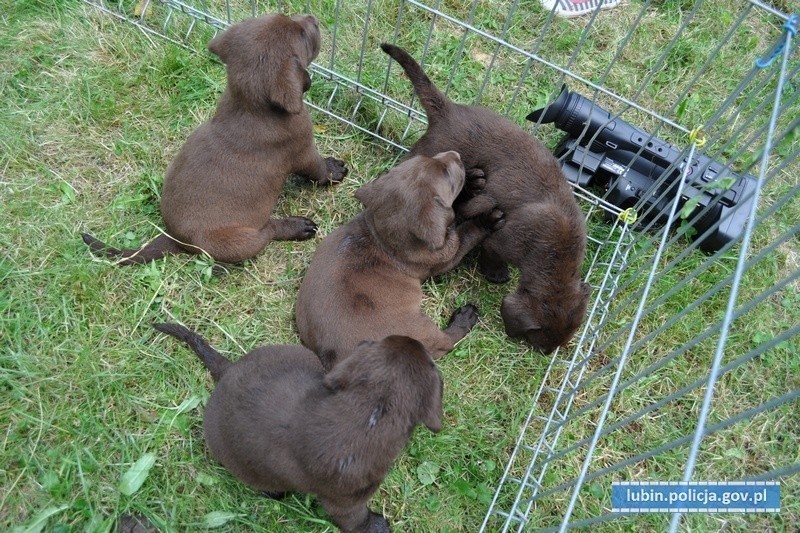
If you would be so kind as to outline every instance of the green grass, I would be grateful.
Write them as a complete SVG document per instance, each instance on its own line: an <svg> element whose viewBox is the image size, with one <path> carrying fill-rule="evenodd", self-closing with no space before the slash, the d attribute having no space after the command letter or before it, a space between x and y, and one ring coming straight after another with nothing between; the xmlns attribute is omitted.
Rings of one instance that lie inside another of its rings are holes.
<svg viewBox="0 0 800 533"><path fill-rule="evenodd" d="M276 212L308 216L319 223L321 236L308 242L272 242L259 257L221 276L213 276L208 260L180 255L144 267L118 268L90 256L78 235L85 230L116 244L133 247L155 236L161 224L157 206L164 170L192 129L210 117L225 82L223 68L208 55L178 47L74 0L57 3L3 0L0 22L0 190L2 194L0 245L0 388L0 530L45 524L48 531L110 531L120 514L140 514L166 530L196 530L217 516L228 531L329 531L335 529L311 496L297 494L279 503L268 500L238 482L207 455L201 434L202 406L212 382L187 348L150 330L152 320L177 320L195 328L232 359L263 343L299 343L293 322L294 296L319 239L359 211L352 192L396 162L400 152L314 112L319 151L346 160L351 173L337 188L317 188L291 178ZM475 531L481 523L551 359L505 337L498 306L510 287L488 285L470 263L425 284L425 312L443 325L456 306L476 301L482 316L474 331L439 363L445 380L445 419L439 435L419 429L374 498L371 508L385 512L396 531ZM640 96L641 104L689 126L706 121L749 68L749 58L768 48L777 31L772 20L758 15L735 35L678 113L675 93L705 61L711 45L741 9L735 0L724 0L704 9ZM796 401L746 420L705 440L694 479L737 479L798 462L799 412ZM720 320L728 297L725 289L691 312L685 309L734 269L736 248L715 262L645 316L634 340L641 340L678 313L687 313L679 322L637 348L623 372L624 381L671 353ZM724 375L718 385L710 424L800 387L797 336ZM587 21L554 20L539 54L596 82L638 11L638 3L600 15L579 54L571 58ZM397 1L375 0L366 37L364 6L344 1L339 14L337 73L355 77L362 38L368 47L360 82L382 91L386 73L379 42L393 38ZM702 392L701 388L602 438L593 460L592 472L692 432ZM665 1L656 4L604 85L625 96L639 86L693 3ZM717 341L714 335L627 389L612 403L609 425L705 375ZM800 287L796 279L735 322L724 358L726 363L800 323ZM587 376L619 356L653 254L638 244L620 280L626 286L610 306L610 318L598 335L603 347L588 363ZM577 520L608 512L611 479L680 480L688 449L684 445L586 484L573 517ZM498 0L478 4L472 24L498 35L508 21L507 41L523 49L533 49L546 20L537 0L522 1L513 20L498 18L513 2ZM687 529L794 530L800 525L800 491L796 475L783 480L782 515L688 516ZM747 271L739 301L746 302L800 270L800 251L796 235ZM474 100L496 46L474 36L468 38L449 94L460 103ZM572 411L587 410L564 425L559 449L591 436L600 409L590 404L606 392L611 376L607 372L577 390ZM431 77L444 87L462 40L459 26L439 19L425 63ZM503 110L526 63L522 57L502 48L480 102ZM554 89L560 75L540 66L532 67L508 113L517 122ZM800 220L800 203L796 197L757 230L752 248L760 250ZM406 5L399 43L419 55L431 22L430 15ZM657 301L706 259L695 251L657 279L648 301ZM570 492L560 492L537 503L530 515L533 526L557 526ZM543 480L547 488L575 478L584 457L582 449L552 463ZM120 492L120 480L136 461L150 452L157 458L144 483L131 496ZM659 515L604 523L601 530L663 530L667 519ZM785 196L800 176L794 163L765 190L764 206ZM316 0L310 6L328 28L319 64L326 65L332 39L333 3ZM406 79L394 65L388 81L388 94L404 102L411 91ZM366 99L355 117L366 128L378 123L382 106ZM398 141L408 121L390 113L380 133ZM442 10L466 21L472 2L445 1ZM317 76L309 98L323 103L334 84ZM558 388L566 372L559 360L547 375L547 386ZM592 235L609 240L609 228L598 215L589 222ZM342 90L333 106L347 114L357 98ZM538 415L548 414L556 395L545 391L536 407ZM200 50L212 33L198 25L190 43ZM625 117L650 128L653 119L633 112ZM663 265L680 254L682 242L667 250ZM533 422L526 441L535 443L542 424ZM554 131L542 128L543 139L555 141ZM214 15L225 17L220 3L212 3ZM780 149L796 152L796 137ZM512 472L519 475L528 464L517 461ZM423 131L414 125L405 145ZM597 285L603 272L597 267L591 280ZM607 260L612 252L609 245L598 252ZM783 127L800 108L780 119ZM682 136L663 130L676 143ZM137 3L125 1L128 15Z"/></svg>

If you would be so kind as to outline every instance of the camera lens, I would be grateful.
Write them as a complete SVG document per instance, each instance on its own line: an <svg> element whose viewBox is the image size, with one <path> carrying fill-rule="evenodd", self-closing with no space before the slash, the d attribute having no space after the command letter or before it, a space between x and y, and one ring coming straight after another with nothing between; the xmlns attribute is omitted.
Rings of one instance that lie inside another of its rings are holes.
<svg viewBox="0 0 800 533"><path fill-rule="evenodd" d="M568 106L567 105L572 96L564 83L558 96L555 101L540 109L534 111L529 114L526 119L533 122L537 122L541 119L541 123L551 123L557 120L557 124L562 121L559 120Z"/></svg>
<svg viewBox="0 0 800 533"><path fill-rule="evenodd" d="M526 119L535 122L549 123L554 122L557 127L577 138L581 135L584 129L584 125L591 121L595 112L595 107L590 100L577 93L570 92L565 83L555 101L541 109L531 112ZM604 116L609 114L598 107L598 112L602 111ZM613 125L608 125L609 129L613 129Z"/></svg>

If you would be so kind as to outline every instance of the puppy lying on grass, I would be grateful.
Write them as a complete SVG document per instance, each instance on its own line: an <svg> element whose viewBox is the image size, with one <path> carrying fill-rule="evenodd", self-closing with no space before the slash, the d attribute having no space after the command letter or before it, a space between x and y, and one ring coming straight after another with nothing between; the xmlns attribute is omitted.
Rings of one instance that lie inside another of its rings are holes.
<svg viewBox="0 0 800 533"><path fill-rule="evenodd" d="M235 24L214 38L207 47L227 65L228 85L220 100L214 117L191 134L166 172L161 202L161 212L169 235L161 235L139 250L121 250L110 247L88 234L82 236L93 252L120 259L118 265L143 263L177 252L207 253L219 262L236 263L255 256L272 240L305 240L316 233L316 223L304 217L269 218L290 172L300 174L321 185L339 182L348 173L342 161L331 158L323 159L314 145L311 118L301 99L311 84L306 69L319 52L321 38L317 19L310 15L287 16L272 14Z"/></svg>
<svg viewBox="0 0 800 533"><path fill-rule="evenodd" d="M458 150L467 169L478 169L485 174L485 186L482 193L472 198L460 198L456 208L460 216L469 217L497 206L505 214L506 225L483 241L479 261L480 270L490 282L502 283L509 280L508 263L517 266L521 272L518 289L504 298L500 309L508 336L523 338L545 354L567 344L583 321L591 288L581 281L581 265L585 256L586 236L584 218L557 160L542 144L513 123L485 107L459 105L449 100L430 80L416 61L404 50L389 44L382 44L381 48L401 65L409 78L428 118L428 130L412 148L409 156L434 154L446 150Z"/></svg>
<svg viewBox="0 0 800 533"><path fill-rule="evenodd" d="M422 293L421 282L430 277L448 271L460 262L464 255L494 230L503 226L502 213L492 209L456 226L452 204L464 185L465 172L458 153L450 151L429 156L419 156L408 159L358 190L355 195L365 209L349 222L324 238L318 247L299 289L296 306L296 321L302 343L319 355L325 368L332 368L337 361L351 353L359 341L380 339L388 335L404 335L419 340L436 359L451 350L456 342L463 338L477 321L477 309L468 304L454 313L447 328L443 331L421 311Z"/></svg>
<svg viewBox="0 0 800 533"><path fill-rule="evenodd" d="M300 346L263 346L252 351L236 362L227 360L195 332L178 324L153 324L154 328L182 340L192 348L210 372L216 386L204 410L204 435L211 455L244 483L277 499L290 490L315 494L338 527L347 532L389 532L384 516L369 511L367 504L385 477L393 461L405 446L417 424L422 423L434 432L440 431L442 411L442 381L438 370L422 344L408 337L390 336L377 342L370 341L359 344L351 356L326 375L316 354Z"/></svg>

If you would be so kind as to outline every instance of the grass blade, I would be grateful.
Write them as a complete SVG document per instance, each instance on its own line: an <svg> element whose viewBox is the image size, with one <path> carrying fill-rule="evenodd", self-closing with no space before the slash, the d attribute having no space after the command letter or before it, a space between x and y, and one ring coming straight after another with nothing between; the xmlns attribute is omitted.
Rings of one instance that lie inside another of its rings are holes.
<svg viewBox="0 0 800 533"><path fill-rule="evenodd" d="M69 507L68 505L64 505L57 507L49 507L39 512L32 518L28 524L14 528L11 533L38 533L43 530L49 518L54 515L61 512Z"/></svg>

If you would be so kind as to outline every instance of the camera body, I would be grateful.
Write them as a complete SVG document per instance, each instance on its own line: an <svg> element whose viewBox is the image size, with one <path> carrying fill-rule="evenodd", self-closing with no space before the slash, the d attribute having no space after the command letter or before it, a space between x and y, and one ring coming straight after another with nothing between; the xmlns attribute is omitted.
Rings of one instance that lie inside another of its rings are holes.
<svg viewBox="0 0 800 533"><path fill-rule="evenodd" d="M681 208L690 198L698 197L695 208L687 219L696 231L695 238L701 239L698 244L704 252L714 252L729 242L740 238L749 214L756 182L754 176L737 174L718 162L702 154L696 154L690 162L674 145L653 136L606 111L578 93L570 92L564 84L558 97L552 104L529 114L526 118L533 122L552 123L567 134L553 152L562 160L562 170L570 181L583 187L597 185L607 189L606 200L622 209L636 207L642 223L662 225L667 221L670 207L677 193L681 174L688 167L686 182L679 200Z"/></svg>

